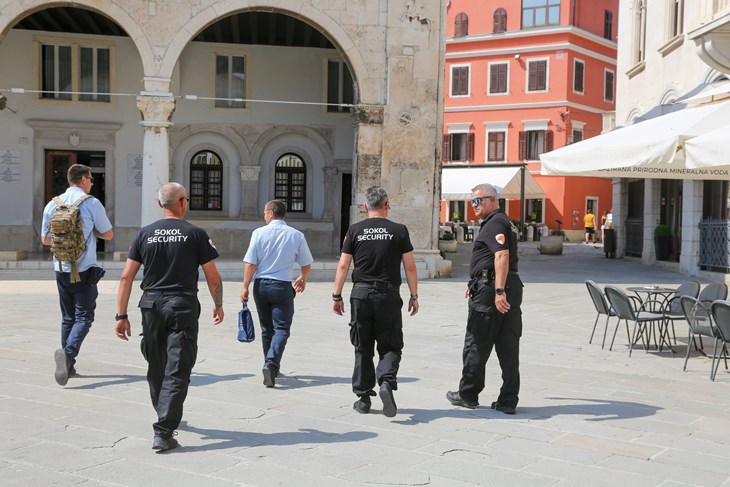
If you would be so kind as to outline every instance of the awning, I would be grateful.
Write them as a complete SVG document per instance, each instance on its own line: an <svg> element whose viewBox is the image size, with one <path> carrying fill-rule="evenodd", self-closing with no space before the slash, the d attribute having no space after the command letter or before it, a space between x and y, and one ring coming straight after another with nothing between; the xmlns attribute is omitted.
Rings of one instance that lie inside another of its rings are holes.
<svg viewBox="0 0 730 487"><path fill-rule="evenodd" d="M462 201L471 199L472 188L479 184L486 183L493 185L497 189L499 198L516 199L521 199L521 164L514 167L490 167L486 165L451 166L442 166L442 199ZM525 199L540 199L545 198L545 193L530 172L525 169Z"/></svg>
<svg viewBox="0 0 730 487"><path fill-rule="evenodd" d="M727 179L730 175L727 169L727 161L708 161L707 165L720 166L715 168L687 166L688 151L692 150L692 145L687 146L686 142L694 138L713 131L723 129L730 133L730 101L693 108L687 108L606 133L541 155L542 168L541 173L547 175L639 178L654 179ZM730 149L725 149L726 153L730 153Z"/></svg>
<svg viewBox="0 0 730 487"><path fill-rule="evenodd" d="M719 179L728 179L730 172L730 128L724 127L699 136L688 141L685 144L687 155L686 163L688 167L702 169L711 173L718 172L722 177Z"/></svg>

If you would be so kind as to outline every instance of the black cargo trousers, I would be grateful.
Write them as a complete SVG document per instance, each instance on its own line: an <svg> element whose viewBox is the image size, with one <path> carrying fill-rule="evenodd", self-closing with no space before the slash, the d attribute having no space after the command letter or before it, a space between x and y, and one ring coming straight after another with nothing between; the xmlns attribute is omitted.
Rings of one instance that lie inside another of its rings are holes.
<svg viewBox="0 0 730 487"><path fill-rule="evenodd" d="M197 356L198 321L200 314L200 305L195 293L190 293L145 291L140 301L143 335L141 343L141 351L148 363L147 379L152 403L158 415L158 421L153 424L155 436L170 437L179 425L183 414L183 404L187 395L191 372Z"/></svg>
<svg viewBox="0 0 730 487"><path fill-rule="evenodd" d="M352 380L352 390L358 396L366 395L371 396L375 395L374 388L376 384L389 383L393 390L397 390L397 377L403 346L403 337L401 309L403 304L398 288L382 282L372 283L354 283L350 298L351 315L350 330L350 338L355 350L355 362ZM376 341L379 360L376 369L373 363Z"/></svg>
<svg viewBox="0 0 730 487"><path fill-rule="evenodd" d="M505 287L506 297L511 309L504 314L497 311L495 305L494 281L482 278L473 279L469 282L470 296L466 331L463 352L463 367L459 390L461 396L464 400L478 402L478 396L485 387L486 365L493 348L496 350L502 374L502 384L497 401L499 406L517 407L520 385L519 362L519 343L522 332L522 319L521 306L523 290L523 284L516 272L510 272L507 277Z"/></svg>

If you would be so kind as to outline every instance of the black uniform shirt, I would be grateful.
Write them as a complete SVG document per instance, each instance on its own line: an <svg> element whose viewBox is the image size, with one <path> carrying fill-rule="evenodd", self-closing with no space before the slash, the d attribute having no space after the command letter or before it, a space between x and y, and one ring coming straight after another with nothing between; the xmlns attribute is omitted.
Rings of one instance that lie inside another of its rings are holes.
<svg viewBox="0 0 730 487"><path fill-rule="evenodd" d="M481 225L480 231L474 240L470 266L470 278L480 277L482 270L494 270L494 253L501 250L509 250L509 271L517 271L518 264L517 249L517 230L507 216L501 209L497 209L488 215Z"/></svg>
<svg viewBox="0 0 730 487"><path fill-rule="evenodd" d="M342 252L353 256L354 268L352 275L352 282L359 282L386 281L397 287L402 283L400 269L403 254L413 251L408 231L405 225L393 222L385 218L373 217L354 224L347 231L343 245Z"/></svg>
<svg viewBox="0 0 730 487"><path fill-rule="evenodd" d="M141 290L172 291L188 291L197 292L198 267L218 257L219 254L205 231L184 220L170 218L159 220L141 229L131 245L128 256L132 260L142 263L144 267Z"/></svg>

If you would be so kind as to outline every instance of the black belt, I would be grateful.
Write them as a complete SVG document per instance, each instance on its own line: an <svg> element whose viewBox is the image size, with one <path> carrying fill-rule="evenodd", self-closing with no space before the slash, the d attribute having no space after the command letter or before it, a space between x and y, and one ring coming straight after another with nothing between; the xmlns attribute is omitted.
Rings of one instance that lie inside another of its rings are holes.
<svg viewBox="0 0 730 487"><path fill-rule="evenodd" d="M197 294L196 292L183 290L173 290L163 291L151 290L147 290L143 292L148 295L157 296L196 296Z"/></svg>
<svg viewBox="0 0 730 487"><path fill-rule="evenodd" d="M490 281L494 280L495 276L495 272L494 269L486 269L481 272L481 278ZM508 275L518 276L518 272L516 271L508 271Z"/></svg>
<svg viewBox="0 0 730 487"><path fill-rule="evenodd" d="M372 288L378 290L396 289L396 286L389 282L385 281L362 281L354 283L354 287L365 287Z"/></svg>

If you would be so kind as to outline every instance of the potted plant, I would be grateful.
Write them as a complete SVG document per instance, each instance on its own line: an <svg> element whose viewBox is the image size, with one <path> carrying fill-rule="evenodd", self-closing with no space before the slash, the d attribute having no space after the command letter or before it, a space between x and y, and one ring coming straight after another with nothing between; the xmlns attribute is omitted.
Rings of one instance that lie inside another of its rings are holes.
<svg viewBox="0 0 730 487"><path fill-rule="evenodd" d="M443 252L457 252L457 242L453 233L449 231L445 231L439 239L438 246L439 250Z"/></svg>
<svg viewBox="0 0 730 487"><path fill-rule="evenodd" d="M656 258L658 260L667 260L671 249L671 232L669 227L664 224L658 224L654 230L654 234Z"/></svg>
<svg viewBox="0 0 730 487"><path fill-rule="evenodd" d="M558 236L562 237L563 241L567 241L568 240L564 231L563 230L553 229L554 230L550 230L550 235L553 236Z"/></svg>
<svg viewBox="0 0 730 487"><path fill-rule="evenodd" d="M452 216L452 220L455 222L459 222L460 220L460 214L458 212L454 212Z"/></svg>

